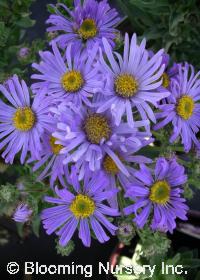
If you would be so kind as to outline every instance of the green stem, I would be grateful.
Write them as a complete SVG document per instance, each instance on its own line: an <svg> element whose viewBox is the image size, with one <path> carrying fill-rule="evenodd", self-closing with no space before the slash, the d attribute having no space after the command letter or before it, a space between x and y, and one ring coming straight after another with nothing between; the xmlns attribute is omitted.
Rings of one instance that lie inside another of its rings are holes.
<svg viewBox="0 0 200 280"><path fill-rule="evenodd" d="M122 193L122 189L120 187L120 190L118 194L118 199L120 211L123 217L124 217L124 211L123 213L124 205L124 198Z"/></svg>
<svg viewBox="0 0 200 280"><path fill-rule="evenodd" d="M174 146L168 146L170 150L180 152L184 152L184 151L183 147L179 146L180 147Z"/></svg>
<svg viewBox="0 0 200 280"><path fill-rule="evenodd" d="M24 189L26 190L20 190L23 194L23 192L32 193L44 193L48 191L49 190L43 190L45 189L41 190L30 190Z"/></svg>

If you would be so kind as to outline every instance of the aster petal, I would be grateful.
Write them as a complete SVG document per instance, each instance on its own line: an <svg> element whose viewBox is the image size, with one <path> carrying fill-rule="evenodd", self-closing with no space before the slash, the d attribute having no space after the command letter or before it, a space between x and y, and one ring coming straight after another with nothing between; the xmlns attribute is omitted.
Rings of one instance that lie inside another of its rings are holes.
<svg viewBox="0 0 200 280"><path fill-rule="evenodd" d="M135 177L146 184L147 186L151 186L153 183L153 178L151 173L149 169L143 164L141 164L140 167L140 171L136 171L135 173Z"/></svg>
<svg viewBox="0 0 200 280"><path fill-rule="evenodd" d="M78 220L75 218L73 218L65 224L61 230L57 233L60 237L59 244L62 246L66 246L72 237L78 225Z"/></svg>
<svg viewBox="0 0 200 280"><path fill-rule="evenodd" d="M120 71L119 66L115 60L113 55L112 53L112 49L110 45L106 39L104 37L102 40L106 54L113 70L115 73L119 73Z"/></svg>
<svg viewBox="0 0 200 280"><path fill-rule="evenodd" d="M119 216L119 214L118 209L112 208L101 203L96 203L96 205L101 213L109 216Z"/></svg>
<svg viewBox="0 0 200 280"><path fill-rule="evenodd" d="M96 219L97 218L91 217L90 216L90 221L93 232L94 230L95 235L100 243L103 243L109 240L110 238L108 237L100 224Z"/></svg>
<svg viewBox="0 0 200 280"><path fill-rule="evenodd" d="M60 215L54 216L52 220L52 221L48 219L43 221L43 226L46 230L46 232L48 235L52 234L56 230L67 221L72 217L72 215L70 211L66 211L64 212Z"/></svg>
<svg viewBox="0 0 200 280"><path fill-rule="evenodd" d="M115 234L115 232L118 228L115 226L110 222L106 219L106 218L100 211L96 210L94 216L95 214L95 216L100 223L113 235Z"/></svg>
<svg viewBox="0 0 200 280"><path fill-rule="evenodd" d="M79 234L79 238L81 239L83 243L86 247L90 247L91 243L91 237L89 225L87 219L81 219L80 222Z"/></svg>
<svg viewBox="0 0 200 280"><path fill-rule="evenodd" d="M139 228L143 228L146 223L148 218L149 218L151 207L151 203L147 204L143 210L142 210L140 214L136 216L134 220L137 224L137 225Z"/></svg>
<svg viewBox="0 0 200 280"><path fill-rule="evenodd" d="M159 180L163 180L166 176L167 172L168 174L169 168L169 164L165 158L159 158L156 163L155 172L155 179L159 181Z"/></svg>
<svg viewBox="0 0 200 280"><path fill-rule="evenodd" d="M64 202L69 203L74 199L74 195L72 193L65 189L58 189L57 185L55 188L56 195L57 194Z"/></svg>

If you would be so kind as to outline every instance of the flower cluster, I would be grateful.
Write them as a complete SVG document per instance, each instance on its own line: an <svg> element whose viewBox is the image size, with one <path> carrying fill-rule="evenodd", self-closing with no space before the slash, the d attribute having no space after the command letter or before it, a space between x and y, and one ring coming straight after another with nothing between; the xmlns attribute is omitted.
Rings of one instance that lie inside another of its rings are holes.
<svg viewBox="0 0 200 280"><path fill-rule="evenodd" d="M192 66L186 63L176 64L170 67L169 57L162 49L155 53L147 49L145 39L139 43L136 34L131 37L125 34L124 49L122 54L113 49L117 32L115 28L120 19L117 12L110 7L106 0L99 1L91 0L75 0L73 11L62 4L55 7L56 14L51 15L47 22L50 26L46 31L61 33L50 42L51 50L40 52L40 62L32 65L37 72L32 75L33 82L30 88L15 75L6 81L4 85L0 85L0 90L4 97L0 102L0 149L6 162L12 164L19 153L21 164L25 162L32 165L33 171L39 173L38 181L49 180L52 195L46 195L43 200L55 206L42 210L41 217L44 228L48 234L57 233L61 247L67 245L77 229L84 246L91 246L91 236L95 235L98 241L102 243L109 239L108 232L113 235L118 231L116 217L122 218L125 214L133 218L133 223L139 228L149 225L153 231L172 232L176 227L176 217L185 221L188 208L183 197L183 186L187 180L184 167L180 165L175 155L166 157L160 156L155 160L146 156L140 151L154 145L151 126L153 121L155 131L172 122L173 132L169 142L175 142L180 136L186 152L194 148L200 149L200 143L198 139L200 112L200 84L199 73L195 74ZM13 216L16 221L28 221L32 212L27 205L20 205ZM66 17L57 8L64 8Z"/></svg>

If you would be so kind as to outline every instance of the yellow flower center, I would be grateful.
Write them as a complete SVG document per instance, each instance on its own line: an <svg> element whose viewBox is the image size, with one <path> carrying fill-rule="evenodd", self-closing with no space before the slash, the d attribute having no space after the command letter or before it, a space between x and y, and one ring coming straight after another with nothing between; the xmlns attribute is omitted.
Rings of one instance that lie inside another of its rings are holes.
<svg viewBox="0 0 200 280"><path fill-rule="evenodd" d="M170 84L170 79L167 73L163 73L162 78L161 76L162 80L162 86L166 88L168 88Z"/></svg>
<svg viewBox="0 0 200 280"><path fill-rule="evenodd" d="M83 85L84 81L82 76L80 72L78 71L73 70L68 72L67 72L62 76L61 81L62 85L65 90L65 91L69 92L73 92L73 93L78 91L79 90L80 90Z"/></svg>
<svg viewBox="0 0 200 280"><path fill-rule="evenodd" d="M16 129L20 130L21 131L27 131L31 130L35 123L36 119L36 117L34 113L31 109L32 108L26 107L22 107L17 109L13 117L13 123Z"/></svg>
<svg viewBox="0 0 200 280"><path fill-rule="evenodd" d="M119 169L116 164L110 156L106 155L104 158L103 163L103 167L106 172L112 175L116 175L119 171Z"/></svg>
<svg viewBox="0 0 200 280"><path fill-rule="evenodd" d="M132 75L128 74L121 74L123 75L119 75L115 80L115 84L114 82L115 88L115 90L118 96L125 98L129 98L135 95L138 90L138 83L134 77Z"/></svg>
<svg viewBox="0 0 200 280"><path fill-rule="evenodd" d="M93 114L89 116L88 116L85 121L84 128L86 134L89 141L94 144L100 144L100 143L103 138L107 140L110 138L111 130L107 118L99 114Z"/></svg>
<svg viewBox="0 0 200 280"><path fill-rule="evenodd" d="M81 25L79 31L78 29L78 33L84 40L88 40L87 39L95 37L97 33L97 27L95 21L93 19L87 18L89 19L85 19Z"/></svg>
<svg viewBox="0 0 200 280"><path fill-rule="evenodd" d="M185 120L187 120L192 116L195 105L195 104L192 98L186 95L185 95L179 99L178 104L176 110L177 110L177 114Z"/></svg>
<svg viewBox="0 0 200 280"><path fill-rule="evenodd" d="M169 185L166 181L157 181L151 188L150 193L150 197L149 197L152 202L157 203L162 205L167 203L169 201L170 195L170 191L171 189Z"/></svg>
<svg viewBox="0 0 200 280"><path fill-rule="evenodd" d="M78 195L77 195L70 206L70 209L72 213L73 213L76 218L87 218L94 214L95 208L95 204L93 200L89 197L85 195L80 194Z"/></svg>
<svg viewBox="0 0 200 280"><path fill-rule="evenodd" d="M55 142L59 139L54 138L56 137L51 136L50 140L50 144L52 151L55 155L58 155L60 151L63 147L61 144L56 144Z"/></svg>

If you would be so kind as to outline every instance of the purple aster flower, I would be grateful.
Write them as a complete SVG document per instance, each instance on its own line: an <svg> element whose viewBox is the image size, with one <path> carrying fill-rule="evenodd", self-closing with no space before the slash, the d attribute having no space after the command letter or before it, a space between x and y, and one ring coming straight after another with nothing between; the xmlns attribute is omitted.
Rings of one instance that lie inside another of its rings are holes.
<svg viewBox="0 0 200 280"><path fill-rule="evenodd" d="M59 118L57 126L57 131L52 135L57 139L56 143L61 144L64 148L59 152L66 155L64 163L70 163L75 162L78 170L80 170L80 178L83 178L86 165L89 165L89 169L93 171L101 169L102 160L106 154L112 159L120 170L127 176L129 176L127 169L115 152L114 145L118 145L119 149L125 152L130 151L133 153L139 150L142 146L142 142L145 137L149 137L152 135L147 132L139 130L145 126L150 122L147 120L135 122L134 128L130 128L127 123L121 123L118 127L113 121L112 115L108 112L103 114L99 114L87 107L86 106L78 107L71 104L66 105L62 103L58 107L53 109L53 112L58 115Z"/></svg>
<svg viewBox="0 0 200 280"><path fill-rule="evenodd" d="M29 221L31 214L32 216L32 211L28 206L27 204L20 204L15 211L14 215L13 216L13 220L17 222L22 223Z"/></svg>
<svg viewBox="0 0 200 280"><path fill-rule="evenodd" d="M59 242L61 246L66 246L72 237L76 229L78 229L80 238L85 246L90 247L91 243L91 235L90 231L93 231L96 237L100 243L104 243L110 239L103 229L102 224L113 236L118 228L109 222L106 216L111 217L120 215L119 214L118 210L107 206L105 201L116 194L116 190L105 191L108 182L101 172L91 174L88 172L84 179L83 188L78 180L77 174L75 169L73 169L71 174L70 183L73 187L73 191L71 192L66 189L59 189L55 186L55 192L58 197L45 197L45 201L58 205L44 210L41 215L43 221L43 225L47 232L47 234L52 234L55 230L60 239Z"/></svg>
<svg viewBox="0 0 200 280"><path fill-rule="evenodd" d="M187 180L185 173L184 167L183 167L177 163L175 158L168 160L164 158L159 158L156 163L156 166L154 171L148 168L142 163L140 171L135 172L135 177L138 181L138 183L133 183L127 191L125 195L136 202L132 205L124 209L126 215L133 213L135 214L134 221L140 229L148 222L148 218L153 215L151 224L152 230L160 230L166 232L170 230L171 234L176 227L176 218L179 218L183 220L187 220L186 213L187 215L188 208L185 203L185 199L182 196L183 190L182 186Z"/></svg>
<svg viewBox="0 0 200 280"><path fill-rule="evenodd" d="M199 130L200 126L200 106L199 102L200 98L200 71L195 75L193 66L187 64L187 63L183 66L179 64L179 72L177 78L172 81L171 84L170 90L172 93L170 97L167 101L167 104L159 105L160 112L156 114L156 119L163 119L161 122L155 125L154 129L157 130L165 126L171 122L173 126L173 134L171 135L170 142L172 143L180 136L186 152L188 152L192 147L193 142L200 149L200 143L196 136Z"/></svg>
<svg viewBox="0 0 200 280"><path fill-rule="evenodd" d="M21 84L16 74L10 79L8 80L5 86L0 85L0 91L4 96L10 104L8 105L1 100L0 101L0 150L3 149L2 157L5 158L6 163L13 163L14 158L17 153L21 151L21 155L20 159L21 163L24 163L28 150L32 155L38 158L40 157L41 145L40 138L46 128L47 130L51 125L51 119L48 113L51 102L49 98L45 97L44 92L41 92L41 94L34 98L32 103L30 99L30 94L26 84L22 79Z"/></svg>
<svg viewBox="0 0 200 280"><path fill-rule="evenodd" d="M110 66L105 62L101 51L100 59L102 66L109 76L109 82L103 93L106 98L99 106L97 112L101 113L107 110L111 110L112 114L115 118L117 126L119 125L123 116L126 115L128 123L131 127L134 127L134 108L135 106L143 119L150 118L154 123L156 120L153 111L148 103L150 103L157 107L157 102L171 94L166 89L159 91L162 81L161 77L166 66L162 62L162 58L163 50L161 50L150 59L148 51L145 48L146 43L145 38L140 45L137 45L137 39L135 33L133 36L130 43L128 34L125 34L125 41L124 52L123 59L119 53L113 53L111 47L104 37L103 42L106 55L109 62ZM115 59L114 54L116 55L117 59Z"/></svg>
<svg viewBox="0 0 200 280"><path fill-rule="evenodd" d="M64 187L65 183L63 179L63 175L64 175L66 171L65 170L66 166L63 165L63 161L65 157L65 155L60 154L60 150L64 147L62 145L58 144L55 143L57 139L52 136L52 133L55 132L56 128L56 119L55 122L50 131L44 133L42 137L42 149L40 154L41 158L38 162L34 164L33 170L34 172L41 168L42 168L41 174L36 178L40 181L47 177L50 177L50 186L53 187L56 180L56 179L60 179L59 180ZM29 163L34 161L36 159L32 158L31 157L28 161Z"/></svg>
<svg viewBox="0 0 200 280"><path fill-rule="evenodd" d="M40 64L33 63L33 67L42 73L32 75L32 78L43 81L32 84L32 89L34 93L38 93L38 90L47 86L48 84L48 94L53 96L55 98L60 98L62 101L71 102L77 105L81 105L82 101L87 104L89 104L88 98L92 97L97 91L102 89L103 84L98 73L99 69L96 63L96 67L93 67L96 57L98 49L98 46L94 46L93 50L87 55L79 50L77 51L75 56L72 56L71 45L68 46L66 52L66 58L62 57L55 43L52 44L53 53L48 51L40 52L41 60Z"/></svg>
<svg viewBox="0 0 200 280"><path fill-rule="evenodd" d="M58 42L59 46L63 49L65 49L69 43L73 43L75 50L81 49L82 45L91 50L97 42L101 46L102 44L102 38L105 37L113 47L117 31L114 27L120 21L118 14L116 10L111 8L107 2L107 0L100 1L90 0L84 0L82 5L81 0L74 0L74 10L69 10L63 3L58 5L63 8L68 15L67 17L63 15L55 8L57 10L57 14L51 15L47 21L47 24L53 25L46 30L49 32L60 31L65 34L62 34L52 41Z"/></svg>

